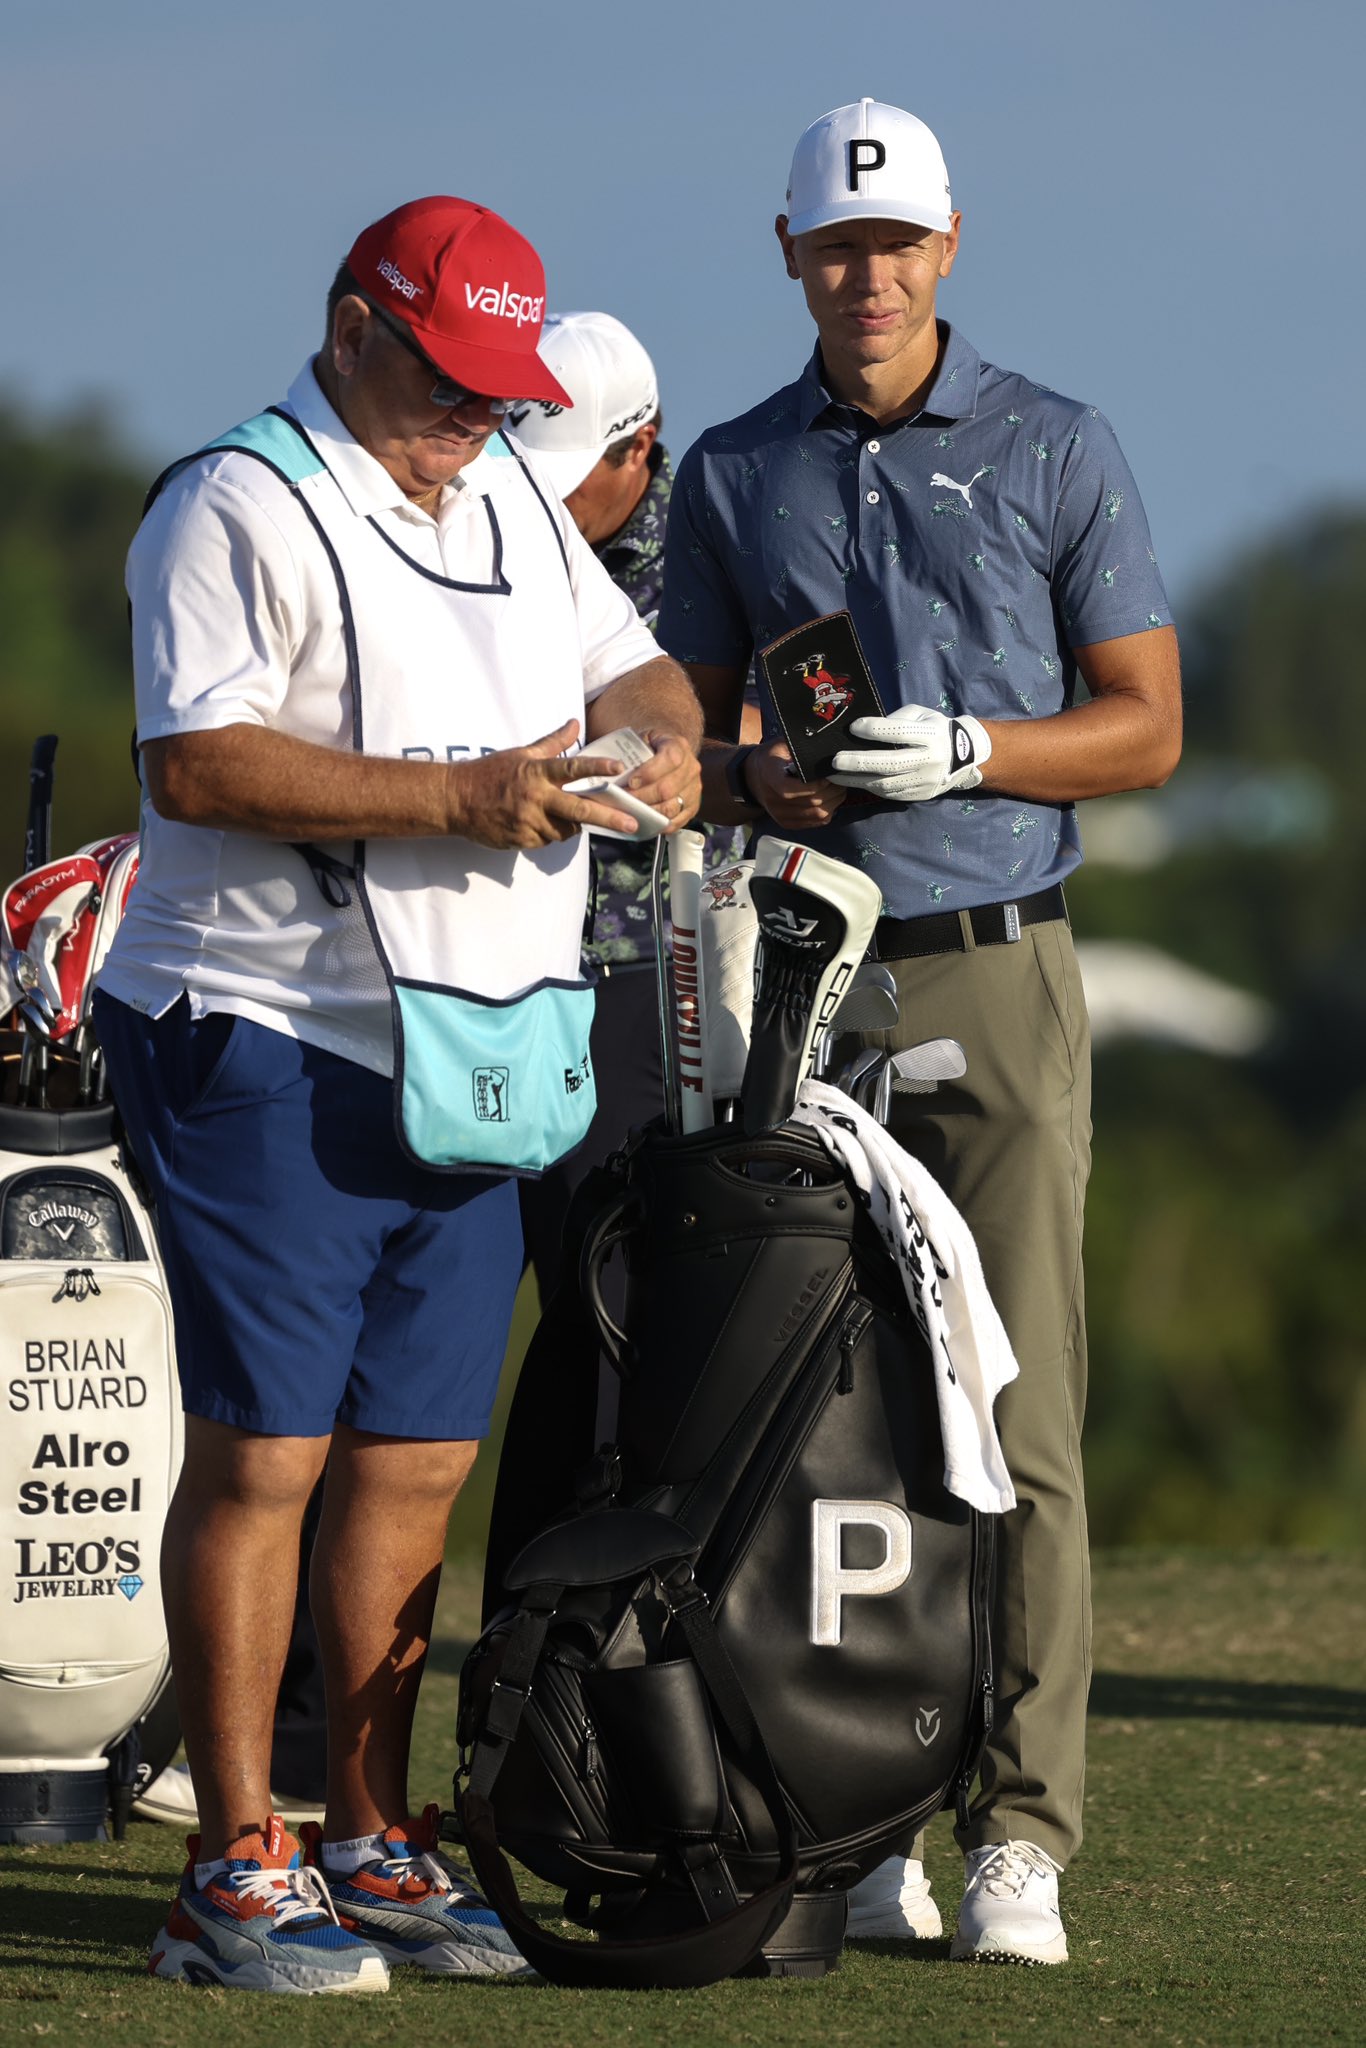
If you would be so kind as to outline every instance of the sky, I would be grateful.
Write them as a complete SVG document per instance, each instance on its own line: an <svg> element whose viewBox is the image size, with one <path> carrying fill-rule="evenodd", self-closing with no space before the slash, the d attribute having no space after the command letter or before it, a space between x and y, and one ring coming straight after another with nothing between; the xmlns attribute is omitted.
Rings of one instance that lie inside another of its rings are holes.
<svg viewBox="0 0 1366 2048"><path fill-rule="evenodd" d="M450 191L495 207L533 240L545 260L552 308L603 307L628 322L655 356L674 455L708 424L741 411L798 373L814 338L798 287L785 278L772 230L797 134L824 110L867 94L911 108L939 134L964 222L963 250L939 305L986 357L1106 411L1136 472L1170 590L1178 604L1243 546L1329 502L1366 502L1366 399L1363 394L1366 9L1344 0L989 0L933 11L912 1L684 0L672 7L591 0L490 9L412 0L197 4L180 0L9 0L0 11L0 263L12 286L0 332L0 391L43 414L98 396L148 472L279 397L319 338L326 284L360 228L410 197Z"/></svg>

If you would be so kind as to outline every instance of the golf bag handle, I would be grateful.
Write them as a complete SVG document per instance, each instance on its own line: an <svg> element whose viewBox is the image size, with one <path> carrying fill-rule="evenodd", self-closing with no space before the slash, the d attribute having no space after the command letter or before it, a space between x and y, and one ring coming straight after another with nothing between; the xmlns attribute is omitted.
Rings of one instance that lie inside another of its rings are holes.
<svg viewBox="0 0 1366 2048"><path fill-rule="evenodd" d="M602 1269L614 1249L628 1240L640 1226L638 1215L626 1215L633 1199L630 1192L623 1189L596 1217L585 1235L579 1259L580 1294L598 1331L602 1349L614 1371L623 1379L630 1377L634 1363L630 1339L612 1317L606 1305L601 1284ZM793 1166L824 1171L833 1182L842 1178L813 1133L803 1127L786 1125L755 1134L743 1150L737 1150L735 1128L723 1125L672 1139L675 1144L692 1149L701 1161L712 1148L724 1146L729 1154L724 1171L731 1174L757 1162L789 1163Z"/></svg>
<svg viewBox="0 0 1366 2048"><path fill-rule="evenodd" d="M580 1256L579 1274L582 1297L597 1328L603 1351L614 1371L623 1379L630 1375L633 1348L626 1334L616 1323L608 1311L601 1287L602 1269L614 1249L631 1235L636 1225L623 1221L630 1198L624 1190L597 1218L585 1238Z"/></svg>

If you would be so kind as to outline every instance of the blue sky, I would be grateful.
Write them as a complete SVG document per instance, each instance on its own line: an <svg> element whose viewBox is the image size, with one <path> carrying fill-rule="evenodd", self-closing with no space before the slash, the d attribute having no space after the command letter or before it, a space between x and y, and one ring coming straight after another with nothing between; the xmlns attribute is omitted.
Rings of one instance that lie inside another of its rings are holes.
<svg viewBox="0 0 1366 2048"><path fill-rule="evenodd" d="M1137 473L1169 583L1177 600L1236 546L1328 499L1366 500L1366 397L1363 392L1366 10L1342 0L1129 0L981 0L953 11L901 4L686 0L668 9L597 0L496 10L401 0L210 7L166 0L50 0L6 8L0 53L0 260L11 285L0 340L0 387L43 409L100 393L149 469L280 395L318 336L325 284L360 227L406 198L447 190L496 206L542 250L555 307L605 306L635 328L657 358L672 448L796 374L812 337L798 290L784 278L771 230L796 135L816 114L865 92L912 108L939 133L965 223L963 254L940 303L985 355L1108 411Z"/></svg>

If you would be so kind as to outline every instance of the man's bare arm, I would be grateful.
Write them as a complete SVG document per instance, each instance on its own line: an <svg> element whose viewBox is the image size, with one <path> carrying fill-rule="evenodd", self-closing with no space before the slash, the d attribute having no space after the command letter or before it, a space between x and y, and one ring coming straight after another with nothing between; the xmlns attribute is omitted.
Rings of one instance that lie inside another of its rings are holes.
<svg viewBox="0 0 1366 2048"><path fill-rule="evenodd" d="M696 813L702 791L698 753L702 741L703 713L686 672L663 654L620 677L597 696L588 708L587 730L589 742L622 727L632 727L652 744L655 756L629 779L628 786L641 800L669 816L672 832L683 828Z"/></svg>
<svg viewBox="0 0 1366 2048"><path fill-rule="evenodd" d="M1182 746L1182 711L1179 655L1175 629L1165 627L1075 649L1077 663L1092 699L1046 719L984 720L993 750L983 769L982 788L1042 802L1066 802L1163 784L1177 766Z"/></svg>
<svg viewBox="0 0 1366 2048"><path fill-rule="evenodd" d="M532 848L564 839L588 824L620 825L621 813L595 800L566 793L560 785L589 773L616 773L621 763L588 755L560 758L579 736L576 720L533 744L468 760L434 763L343 752L249 723L147 741L141 749L153 806L169 820L287 841L455 836L499 848Z"/></svg>
<svg viewBox="0 0 1366 2048"><path fill-rule="evenodd" d="M755 747L745 766L745 782L754 801L778 827L805 828L826 823L845 798L844 790L823 780L809 784L788 773L791 753L783 740L764 741L758 711L743 704L747 668L689 664L687 669L705 714L707 735L702 758L703 790L701 812L710 824L754 823L754 807L741 805L731 793L725 771L738 743Z"/></svg>

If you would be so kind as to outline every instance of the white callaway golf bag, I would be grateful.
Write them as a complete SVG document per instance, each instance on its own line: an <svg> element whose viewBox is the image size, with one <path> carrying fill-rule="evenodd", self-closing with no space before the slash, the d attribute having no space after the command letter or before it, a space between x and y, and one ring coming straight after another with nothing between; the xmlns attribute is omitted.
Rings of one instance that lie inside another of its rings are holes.
<svg viewBox="0 0 1366 2048"><path fill-rule="evenodd" d="M152 1218L118 1135L89 1021L89 982L110 941L137 869L135 836L99 843L63 860L47 860L42 760L35 749L37 831L30 811L29 853L38 861L5 892L0 990L0 1358L0 1609L0 1843L102 1838L109 1813L120 1836L136 1786L168 1763L178 1740L171 1704L158 1563L163 1522L182 1451L170 1308Z"/></svg>

